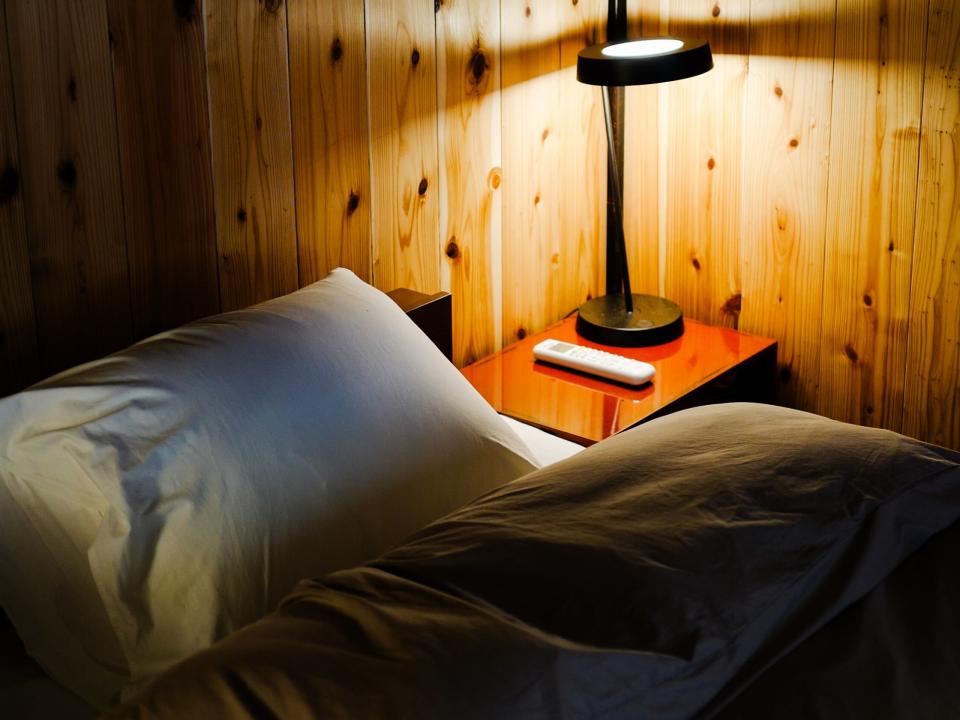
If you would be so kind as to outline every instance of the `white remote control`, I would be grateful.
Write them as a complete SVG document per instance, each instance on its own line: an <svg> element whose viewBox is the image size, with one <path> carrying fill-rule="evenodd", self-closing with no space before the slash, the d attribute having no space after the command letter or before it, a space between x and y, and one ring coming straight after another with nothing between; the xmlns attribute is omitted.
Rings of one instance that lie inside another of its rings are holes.
<svg viewBox="0 0 960 720"><path fill-rule="evenodd" d="M555 340L549 339L539 343L532 349L536 359L630 385L641 385L650 381L655 373L655 367L648 363L595 349Z"/></svg>

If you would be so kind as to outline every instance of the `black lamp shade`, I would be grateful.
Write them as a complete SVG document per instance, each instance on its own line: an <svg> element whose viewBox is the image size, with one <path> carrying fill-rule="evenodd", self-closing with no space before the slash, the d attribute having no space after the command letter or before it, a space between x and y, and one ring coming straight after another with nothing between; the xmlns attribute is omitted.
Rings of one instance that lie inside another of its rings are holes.
<svg viewBox="0 0 960 720"><path fill-rule="evenodd" d="M613 87L659 83L683 79L705 73L714 66L708 41L676 37L664 37L622 41L589 46L579 52L577 67L577 80L586 84ZM649 52L650 41L660 43L666 48L681 43L678 47L654 53ZM636 55L629 52L634 48L647 53Z"/></svg>

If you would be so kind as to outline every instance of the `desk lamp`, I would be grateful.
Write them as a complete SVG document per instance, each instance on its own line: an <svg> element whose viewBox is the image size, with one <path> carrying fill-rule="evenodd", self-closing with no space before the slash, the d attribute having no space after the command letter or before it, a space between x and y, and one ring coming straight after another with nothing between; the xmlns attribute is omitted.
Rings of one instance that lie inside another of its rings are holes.
<svg viewBox="0 0 960 720"><path fill-rule="evenodd" d="M609 88L674 81L705 73L714 66L708 42L677 37L657 37L617 41L586 47L578 54L577 79L582 83L601 86L605 119L612 191L614 198L614 235L608 242L608 251L618 256L622 281L617 292L591 299L580 307L576 325L577 333L594 342L622 347L655 345L672 340L683 334L683 317L681 309L672 301L651 295L633 294L631 290L624 235L622 186L617 162Z"/></svg>

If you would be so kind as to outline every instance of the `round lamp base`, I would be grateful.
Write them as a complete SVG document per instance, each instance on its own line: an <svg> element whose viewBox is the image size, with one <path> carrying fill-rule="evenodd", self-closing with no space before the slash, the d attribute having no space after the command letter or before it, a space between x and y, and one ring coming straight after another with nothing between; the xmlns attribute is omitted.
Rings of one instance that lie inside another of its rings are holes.
<svg viewBox="0 0 960 720"><path fill-rule="evenodd" d="M623 347L636 347L662 344L680 337L684 331L682 312L678 305L667 299L641 294L632 294L634 309L629 315L625 309L623 297L619 295L607 295L592 299L580 307L576 325L576 333L592 341L602 344Z"/></svg>

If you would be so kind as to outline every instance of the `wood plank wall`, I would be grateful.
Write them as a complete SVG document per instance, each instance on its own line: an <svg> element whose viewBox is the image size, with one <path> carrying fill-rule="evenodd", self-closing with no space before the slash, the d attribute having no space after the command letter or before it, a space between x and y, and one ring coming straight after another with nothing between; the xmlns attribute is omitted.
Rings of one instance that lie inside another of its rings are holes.
<svg viewBox="0 0 960 720"><path fill-rule="evenodd" d="M382 289L453 290L456 362L467 363L560 318L603 289L606 156L599 90L575 83L575 53L603 36L607 0L163 0L137 4L114 0L0 0L0 393L10 392L40 377L196 317L247 305L315 281L341 264ZM626 221L635 289L678 299L689 317L779 338L781 401L845 420L902 431L960 448L960 12L952 0L631 0L633 33L683 33L711 39L717 68L703 78L627 91Z"/></svg>

